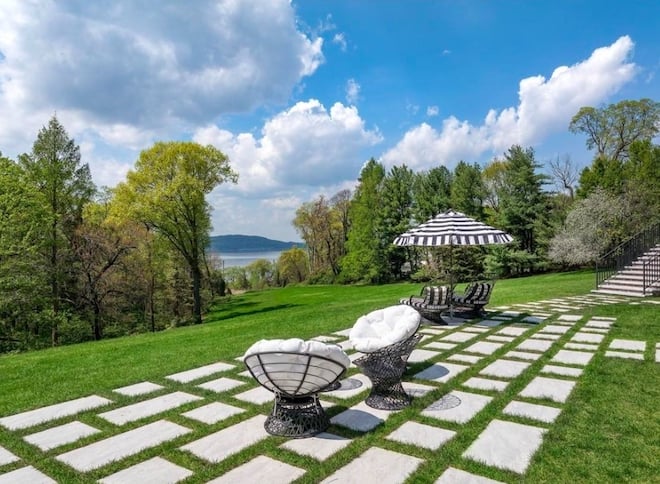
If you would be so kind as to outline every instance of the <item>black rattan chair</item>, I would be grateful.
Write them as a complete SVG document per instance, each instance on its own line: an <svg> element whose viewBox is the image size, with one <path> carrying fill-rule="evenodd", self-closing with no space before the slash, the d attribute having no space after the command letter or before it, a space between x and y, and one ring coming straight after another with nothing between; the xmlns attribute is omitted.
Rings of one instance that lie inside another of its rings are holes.
<svg viewBox="0 0 660 484"><path fill-rule="evenodd" d="M404 304L413 308L419 312L421 316L430 321L440 324L447 324L442 318L442 313L450 309L450 304L452 297L452 292L449 286L424 286L419 296L412 296L400 299L400 304Z"/></svg>

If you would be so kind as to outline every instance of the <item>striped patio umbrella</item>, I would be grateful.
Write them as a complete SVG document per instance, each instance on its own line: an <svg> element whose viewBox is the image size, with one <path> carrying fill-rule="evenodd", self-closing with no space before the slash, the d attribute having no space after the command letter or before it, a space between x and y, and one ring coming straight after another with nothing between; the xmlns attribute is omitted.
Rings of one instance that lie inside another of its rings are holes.
<svg viewBox="0 0 660 484"><path fill-rule="evenodd" d="M412 246L429 247L450 246L450 287L453 287L453 276L452 272L453 260L453 246L504 244L510 243L513 239L510 235L501 230L477 221L459 212L451 210L439 214L425 222L396 237L393 243L398 246Z"/></svg>

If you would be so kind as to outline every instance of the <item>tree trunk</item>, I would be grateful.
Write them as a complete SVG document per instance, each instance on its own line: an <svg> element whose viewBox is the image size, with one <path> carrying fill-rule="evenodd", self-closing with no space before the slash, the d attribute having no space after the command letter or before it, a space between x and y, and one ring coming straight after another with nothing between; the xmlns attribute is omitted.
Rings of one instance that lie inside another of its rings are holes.
<svg viewBox="0 0 660 484"><path fill-rule="evenodd" d="M98 340L102 339L101 323L101 319L100 314L101 313L99 305L95 303L94 308L93 328L94 332L94 340L98 341Z"/></svg>
<svg viewBox="0 0 660 484"><path fill-rule="evenodd" d="M57 243L56 239L57 235L57 221L53 220L51 228L51 233L52 239L50 264L51 276L51 287L52 307L54 315L52 322L51 338L52 346L57 346L59 337L57 318L59 314L59 291L58 278L57 259L58 255L57 250Z"/></svg>
<svg viewBox="0 0 660 484"><path fill-rule="evenodd" d="M193 324L201 324L202 320L201 307L201 272L198 264L194 263L191 265L193 288Z"/></svg>

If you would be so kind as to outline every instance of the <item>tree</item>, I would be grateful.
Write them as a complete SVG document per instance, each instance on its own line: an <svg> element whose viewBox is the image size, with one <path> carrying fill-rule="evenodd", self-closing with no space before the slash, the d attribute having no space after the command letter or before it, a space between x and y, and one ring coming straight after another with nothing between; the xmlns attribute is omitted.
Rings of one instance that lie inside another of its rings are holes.
<svg viewBox="0 0 660 484"><path fill-rule="evenodd" d="M507 169L507 162L499 159L494 159L482 170L482 181L485 189L484 204L488 207L495 213L499 212L499 193L501 193L504 188Z"/></svg>
<svg viewBox="0 0 660 484"><path fill-rule="evenodd" d="M619 195L623 193L624 189L624 164L621 160L598 156L594 160L591 166L585 167L580 174L579 183L577 194L580 198L585 198L597 188L604 189L615 195Z"/></svg>
<svg viewBox="0 0 660 484"><path fill-rule="evenodd" d="M384 256L380 238L377 232L381 201L381 187L385 174L384 167L372 158L362 168L355 193L349 209L350 226L347 243L347 253L341 262L341 274L346 281L353 281L377 282L383 279Z"/></svg>
<svg viewBox="0 0 660 484"><path fill-rule="evenodd" d="M303 282L308 277L309 271L309 260L306 252L300 248L295 247L293 248L282 252L277 262L280 282L284 286L290 283L296 283Z"/></svg>
<svg viewBox="0 0 660 484"><path fill-rule="evenodd" d="M481 175L481 171L478 165L470 165L461 160L455 168L451 188L451 206L456 210L479 220L483 220L484 216L483 204L485 196L485 188L482 181Z"/></svg>
<svg viewBox="0 0 660 484"><path fill-rule="evenodd" d="M422 223L436 215L447 210L450 206L450 198L452 179L452 175L446 167L445 166L435 167L426 172L419 172L415 174L412 191L413 191L413 203L412 212L413 218L416 223Z"/></svg>
<svg viewBox="0 0 660 484"><path fill-rule="evenodd" d="M559 156L554 160L550 160L549 164L556 188L557 187L561 193L567 193L571 200L574 199L575 192L575 188L578 178L578 168L567 153L563 156Z"/></svg>
<svg viewBox="0 0 660 484"><path fill-rule="evenodd" d="M645 98L638 101L626 100L608 106L604 108L582 107L572 119L569 125L569 130L574 133L581 133L587 136L586 145L589 150L595 150L595 157L601 157L613 160L623 161L628 158L630 145L637 140L652 140L660 131L660 103Z"/></svg>
<svg viewBox="0 0 660 484"><path fill-rule="evenodd" d="M127 174L127 181L116 187L115 196L117 202L114 207L115 212L125 210L136 220L144 223L164 237L186 262L192 279L193 323L202 323L202 306L201 295L203 254L208 243L211 226L209 205L204 197L223 182L236 182L238 176L231 168L226 156L211 145L203 146L193 142L158 142L151 148L141 152L135 168Z"/></svg>
<svg viewBox="0 0 660 484"><path fill-rule="evenodd" d="M31 153L20 155L19 161L25 172L27 178L43 196L49 225L47 241L48 252L46 256L50 282L52 311L56 317L59 312L64 295L63 285L69 280L67 273L70 267L70 240L75 230L82 220L82 212L85 204L89 202L95 191L88 165L81 164L80 151L74 140L69 138L67 132L54 115L46 126L39 131ZM58 341L57 323L52 324L52 344L56 345Z"/></svg>

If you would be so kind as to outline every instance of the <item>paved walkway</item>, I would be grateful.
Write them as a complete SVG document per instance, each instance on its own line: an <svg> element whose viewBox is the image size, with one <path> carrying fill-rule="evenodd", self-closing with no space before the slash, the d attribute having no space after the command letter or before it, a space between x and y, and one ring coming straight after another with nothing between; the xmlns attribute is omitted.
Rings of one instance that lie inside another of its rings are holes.
<svg viewBox="0 0 660 484"><path fill-rule="evenodd" d="M491 309L487 320L444 326L422 326L424 337L408 360L421 370L405 375L404 388L416 398L431 394L438 397L419 412L421 422L411 419L397 426L351 461L329 471L323 483L399 483L411 478L425 461L417 449L437 451L461 433L461 428L482 412L511 385L522 381L521 388L488 423L455 463L433 478L436 483L489 483L498 482L462 469L468 460L524 475L533 457L596 352L600 349L615 320L607 317L582 318L584 307L634 301L623 297L586 295ZM273 395L255 383L238 359L232 362L218 362L163 377L159 382L138 382L101 395L88 396L0 418L0 432L13 433L35 449L39 459L22 458L21 449L0 447L0 484L54 483L54 479L37 468L52 459L81 473L96 472L102 483L177 483L196 475L180 463L193 458L212 466L272 437L262 427ZM323 394L322 403L332 414L330 431L310 438L285 441L278 447L320 462L325 461L387 422L395 412L371 409L363 402L371 383L352 366L340 389ZM305 476L307 469L263 455L245 459L207 482L218 483L266 482L287 483ZM605 357L644 360L647 342L612 338L605 349ZM361 355L352 351L345 330L318 336L318 340L340 344L354 360ZM388 450L386 441L398 443L410 452ZM660 342L655 346L655 361L660 363ZM442 385L453 380L455 389L447 392ZM172 463L172 451L187 456ZM543 355L551 356L545 364L535 364ZM470 368L472 377L461 377Z"/></svg>

